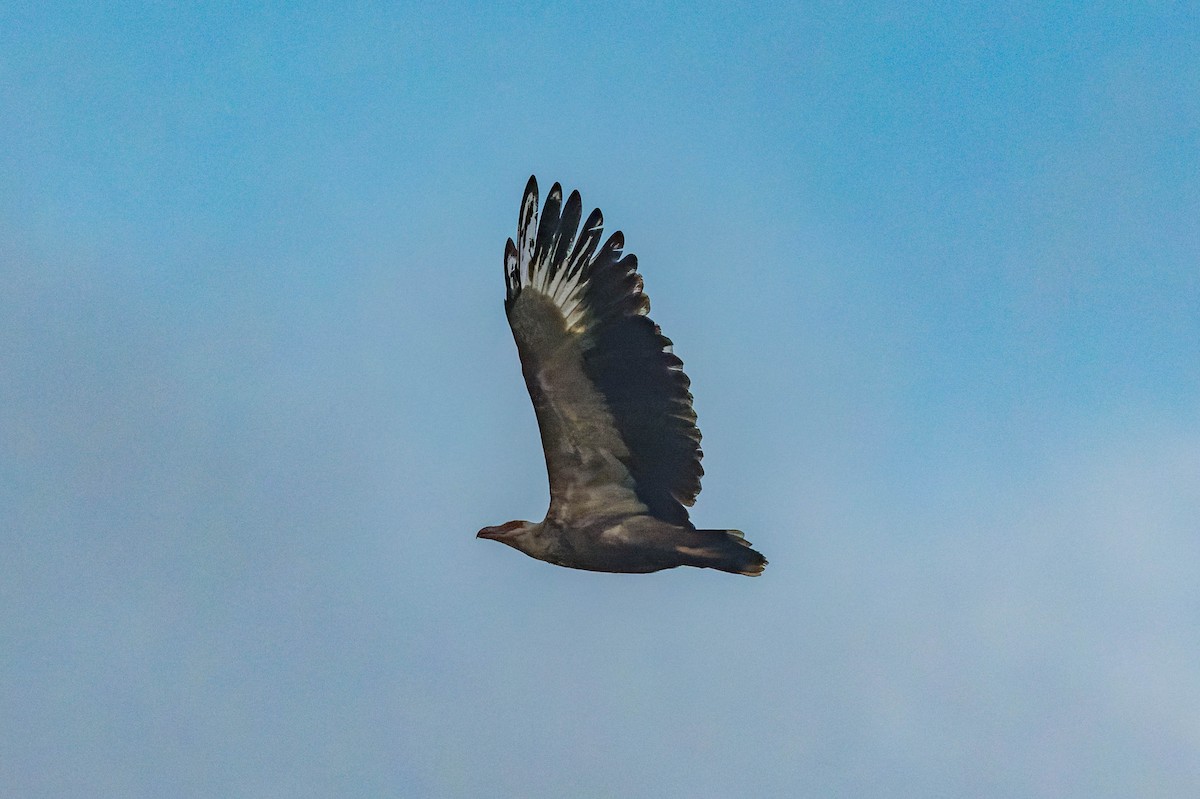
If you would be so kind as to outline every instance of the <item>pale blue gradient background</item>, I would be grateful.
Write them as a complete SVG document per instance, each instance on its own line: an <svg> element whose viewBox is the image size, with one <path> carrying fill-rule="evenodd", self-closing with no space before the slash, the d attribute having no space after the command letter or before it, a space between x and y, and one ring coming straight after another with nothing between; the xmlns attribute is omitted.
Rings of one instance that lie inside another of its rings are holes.
<svg viewBox="0 0 1200 799"><path fill-rule="evenodd" d="M295 5L266 12L216 4L92 7L8 2L0 11L0 794L11 797L730 797L1104 797L1196 795L1200 787L1200 143L1200 12L1195 3L1018 3L982 12L953 3L756 5ZM687 569L642 578L558 570L472 536L480 526L542 515L548 497L537 433L502 310L502 253L529 173L580 189L639 254L655 313L692 375L707 457L696 522L741 527L772 561L761 580Z"/></svg>

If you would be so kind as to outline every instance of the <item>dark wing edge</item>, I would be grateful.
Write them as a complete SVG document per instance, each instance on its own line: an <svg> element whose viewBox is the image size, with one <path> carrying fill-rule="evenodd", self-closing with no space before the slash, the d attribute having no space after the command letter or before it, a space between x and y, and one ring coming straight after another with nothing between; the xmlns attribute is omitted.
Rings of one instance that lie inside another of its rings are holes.
<svg viewBox="0 0 1200 799"><path fill-rule="evenodd" d="M509 312L522 292L531 288L549 297L562 312L568 332L578 336L585 374L603 396L628 452L622 459L634 481L636 494L652 516L669 523L690 526L686 508L692 505L701 489L702 453L690 386L681 361L672 351L672 342L648 316L650 306L634 254L623 254L624 236L617 230L598 248L604 222L599 209L593 210L580 228L582 203L576 190L563 203L561 186L552 186L539 219L537 181L531 176L522 201L516 242L509 238L505 249L506 308Z"/></svg>

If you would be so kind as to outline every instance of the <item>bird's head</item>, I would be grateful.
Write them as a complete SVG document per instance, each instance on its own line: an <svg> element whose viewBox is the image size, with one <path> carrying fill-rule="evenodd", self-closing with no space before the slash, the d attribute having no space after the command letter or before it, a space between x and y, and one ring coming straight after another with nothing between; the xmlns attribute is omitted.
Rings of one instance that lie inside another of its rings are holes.
<svg viewBox="0 0 1200 799"><path fill-rule="evenodd" d="M498 526L486 527L477 532L477 538L496 540L517 547L517 541L534 525L527 521L515 520Z"/></svg>

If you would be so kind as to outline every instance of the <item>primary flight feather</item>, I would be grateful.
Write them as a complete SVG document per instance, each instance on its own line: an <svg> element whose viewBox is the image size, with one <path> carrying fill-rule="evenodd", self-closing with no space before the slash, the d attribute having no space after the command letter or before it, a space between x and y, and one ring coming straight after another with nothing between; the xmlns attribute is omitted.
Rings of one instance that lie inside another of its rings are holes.
<svg viewBox="0 0 1200 799"><path fill-rule="evenodd" d="M514 521L480 530L478 537L500 541L538 559L562 566L603 572L645 573L685 565L757 576L768 562L735 530L696 530L686 511L700 492L702 450L688 380L668 340L648 317L649 304L634 254L623 254L623 235L616 231L601 245L603 221L599 208L592 211L580 227L582 204L577 190L563 202L562 188L554 183L539 217L537 182L531 176L520 208L516 241L509 239L505 251L506 311L540 429L550 486L550 507L543 522Z"/></svg>

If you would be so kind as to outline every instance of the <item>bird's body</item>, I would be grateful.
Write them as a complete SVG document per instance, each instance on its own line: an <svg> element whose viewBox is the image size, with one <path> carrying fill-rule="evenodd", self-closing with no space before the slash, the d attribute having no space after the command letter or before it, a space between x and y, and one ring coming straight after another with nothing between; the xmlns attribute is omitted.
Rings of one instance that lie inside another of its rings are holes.
<svg viewBox="0 0 1200 799"><path fill-rule="evenodd" d="M698 530L689 522L687 510L700 490L700 437L681 361L670 351L671 343L646 315L649 309L634 255L622 256L623 236L617 231L598 249L603 222L599 210L594 210L580 230L581 202L576 191L564 203L558 183L550 190L539 226L537 184L531 177L522 204L516 243L510 238L505 252L506 310L538 421L550 482L551 504L541 523L513 522L480 530L479 537L496 539L539 559L562 566L605 572L645 573L687 564L750 575L760 574L767 561L734 530Z"/></svg>

